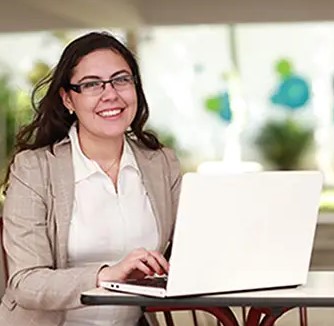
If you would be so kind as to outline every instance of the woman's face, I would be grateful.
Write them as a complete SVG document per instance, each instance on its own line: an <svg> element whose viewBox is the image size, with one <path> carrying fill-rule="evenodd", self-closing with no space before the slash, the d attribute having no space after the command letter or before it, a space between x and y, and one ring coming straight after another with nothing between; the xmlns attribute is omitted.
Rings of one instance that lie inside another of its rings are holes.
<svg viewBox="0 0 334 326"><path fill-rule="evenodd" d="M132 122L135 116L137 108L137 97L132 74L129 66L122 56L108 49L102 49L90 53L82 58L74 69L70 83L72 84L79 85L80 93L73 90L66 92L63 90L60 92L65 106L76 113L78 120L79 130L79 134L95 138L115 138L122 137ZM111 83L104 84L100 81L106 81L112 79L114 87Z"/></svg>

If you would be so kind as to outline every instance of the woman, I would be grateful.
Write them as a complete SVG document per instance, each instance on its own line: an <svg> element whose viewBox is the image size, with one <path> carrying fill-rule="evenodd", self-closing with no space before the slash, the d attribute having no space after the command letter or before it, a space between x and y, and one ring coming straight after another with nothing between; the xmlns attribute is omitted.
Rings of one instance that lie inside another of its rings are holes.
<svg viewBox="0 0 334 326"><path fill-rule="evenodd" d="M3 215L4 221L4 245L7 252L10 278L0 308L0 325L16 325L70 326L87 325L135 325L141 316L140 308L136 307L83 307L80 303L80 293L97 286L103 280L121 280L168 272L168 264L161 252L171 238L176 212L181 176L178 162L173 152L163 147L153 135L142 130L148 118L148 106L143 91L137 63L129 50L108 33L90 33L75 40L66 47L51 76L39 84L35 90L35 95L47 88L45 95L38 103L34 120L17 135L17 151L6 180L7 189Z"/></svg>

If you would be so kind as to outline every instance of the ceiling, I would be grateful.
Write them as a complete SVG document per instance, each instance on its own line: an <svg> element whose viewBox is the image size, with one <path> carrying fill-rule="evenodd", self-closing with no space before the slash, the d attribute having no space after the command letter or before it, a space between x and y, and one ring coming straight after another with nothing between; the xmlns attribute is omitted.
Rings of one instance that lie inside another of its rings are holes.
<svg viewBox="0 0 334 326"><path fill-rule="evenodd" d="M154 25L199 24L207 24L245 22L280 22L303 21L319 21L334 20L334 6L332 0L281 0L277 1L269 0L9 0L0 0L0 32L31 31L53 29L110 27L119 27L134 28L139 26Z"/></svg>

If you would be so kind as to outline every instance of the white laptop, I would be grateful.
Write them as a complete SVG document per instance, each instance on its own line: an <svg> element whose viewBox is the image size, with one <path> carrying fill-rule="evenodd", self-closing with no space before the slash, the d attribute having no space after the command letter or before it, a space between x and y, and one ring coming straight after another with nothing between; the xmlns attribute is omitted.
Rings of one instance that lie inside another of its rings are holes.
<svg viewBox="0 0 334 326"><path fill-rule="evenodd" d="M319 171L295 171L289 172L277 171L224 175L202 175L194 173L184 174L170 260L170 269L167 282L158 281L165 284L150 284L151 280L122 282L103 282L102 287L116 291L160 297L182 296L294 286L306 283L316 227L322 182L322 177Z"/></svg>

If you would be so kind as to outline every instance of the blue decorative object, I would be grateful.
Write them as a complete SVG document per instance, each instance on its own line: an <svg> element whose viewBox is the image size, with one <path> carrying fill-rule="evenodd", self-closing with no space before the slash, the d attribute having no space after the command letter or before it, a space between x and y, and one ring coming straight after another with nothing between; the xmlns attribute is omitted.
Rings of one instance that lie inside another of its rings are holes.
<svg viewBox="0 0 334 326"><path fill-rule="evenodd" d="M310 88L306 80L301 77L293 75L282 80L275 93L271 96L271 100L273 104L285 106L287 108L292 110L296 110L303 107L308 101L310 97Z"/></svg>
<svg viewBox="0 0 334 326"><path fill-rule="evenodd" d="M232 113L230 105L230 101L228 92L224 92L220 93L213 97L206 99L206 101L205 105L207 110L212 112L216 114L225 122L230 123L232 120Z"/></svg>

